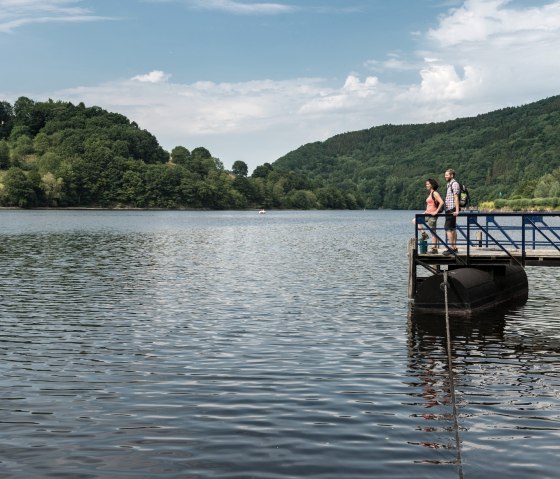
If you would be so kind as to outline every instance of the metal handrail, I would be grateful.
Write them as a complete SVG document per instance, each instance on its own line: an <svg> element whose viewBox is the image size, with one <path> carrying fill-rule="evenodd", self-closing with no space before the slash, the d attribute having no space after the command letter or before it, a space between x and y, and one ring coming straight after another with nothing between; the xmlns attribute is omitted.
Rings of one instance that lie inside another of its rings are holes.
<svg viewBox="0 0 560 479"><path fill-rule="evenodd" d="M466 247L466 263L470 262L471 247L496 248L510 257L511 261L520 262L512 254L511 249L515 250L517 258L521 253L522 262L524 262L528 250L543 249L553 249L560 252L560 210L559 212L527 213L495 213L461 212L457 217L457 245ZM417 251L419 245L420 231L425 229L436 237L441 246L449 249L443 224L440 224L433 232L426 223L426 214L419 213L415 215L415 237ZM445 219L445 214L441 214L437 216ZM476 239L473 233L480 233Z"/></svg>

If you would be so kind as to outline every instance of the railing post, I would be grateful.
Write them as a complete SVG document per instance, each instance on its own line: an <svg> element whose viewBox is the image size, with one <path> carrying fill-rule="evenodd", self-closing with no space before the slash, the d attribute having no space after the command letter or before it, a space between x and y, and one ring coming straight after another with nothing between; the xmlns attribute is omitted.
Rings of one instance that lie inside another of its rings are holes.
<svg viewBox="0 0 560 479"><path fill-rule="evenodd" d="M534 226L532 230L533 234L533 249L536 249L536 229ZM535 221L534 219L533 221Z"/></svg>
<svg viewBox="0 0 560 479"><path fill-rule="evenodd" d="M522 214L522 239L521 243L522 247L521 255L522 259L522 264L525 265L526 255L526 223L527 223L525 214Z"/></svg>
<svg viewBox="0 0 560 479"><path fill-rule="evenodd" d="M466 237L467 244L466 255L467 265L469 264L470 256L470 225L471 223L470 216L467 212L467 239Z"/></svg>
<svg viewBox="0 0 560 479"><path fill-rule="evenodd" d="M476 236L476 242L479 248L482 248L482 238L483 236L482 231L477 231Z"/></svg>

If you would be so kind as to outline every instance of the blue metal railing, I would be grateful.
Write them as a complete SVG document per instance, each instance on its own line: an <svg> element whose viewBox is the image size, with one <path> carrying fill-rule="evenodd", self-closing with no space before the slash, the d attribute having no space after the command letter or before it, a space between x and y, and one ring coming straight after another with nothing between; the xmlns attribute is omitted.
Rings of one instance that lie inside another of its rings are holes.
<svg viewBox="0 0 560 479"><path fill-rule="evenodd" d="M470 252L473 247L499 250L513 258L513 252L524 261L528 251L535 250L550 250L560 253L560 212L542 213L480 213L462 212L457 218L457 244L466 254L466 261L469 262ZM432 231L427 224L425 214L417 214L415 218L416 226L415 231L416 247L418 251L422 230L437 238L440 249L449 249L444 228L445 215L438 215L438 226Z"/></svg>

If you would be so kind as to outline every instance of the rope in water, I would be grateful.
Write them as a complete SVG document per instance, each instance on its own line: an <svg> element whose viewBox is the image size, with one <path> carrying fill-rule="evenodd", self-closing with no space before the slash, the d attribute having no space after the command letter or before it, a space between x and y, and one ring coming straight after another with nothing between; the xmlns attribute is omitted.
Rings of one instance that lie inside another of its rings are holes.
<svg viewBox="0 0 560 479"><path fill-rule="evenodd" d="M459 433L458 415L457 411L455 389L455 384L451 351L451 341L449 315L448 298L448 271L444 269L443 276L443 284L445 303L446 337L447 335L447 355L449 375L450 392L452 405L457 455L457 462L459 469L458 471L460 479L464 479L461 451L461 445Z"/></svg>

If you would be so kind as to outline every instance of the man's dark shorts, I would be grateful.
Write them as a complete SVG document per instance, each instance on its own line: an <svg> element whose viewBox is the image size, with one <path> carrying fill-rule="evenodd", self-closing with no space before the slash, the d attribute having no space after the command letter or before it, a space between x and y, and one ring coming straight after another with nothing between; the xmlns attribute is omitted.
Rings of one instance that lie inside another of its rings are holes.
<svg viewBox="0 0 560 479"><path fill-rule="evenodd" d="M456 216L453 215L454 210L446 210L444 230L449 231L454 231L456 228Z"/></svg>

